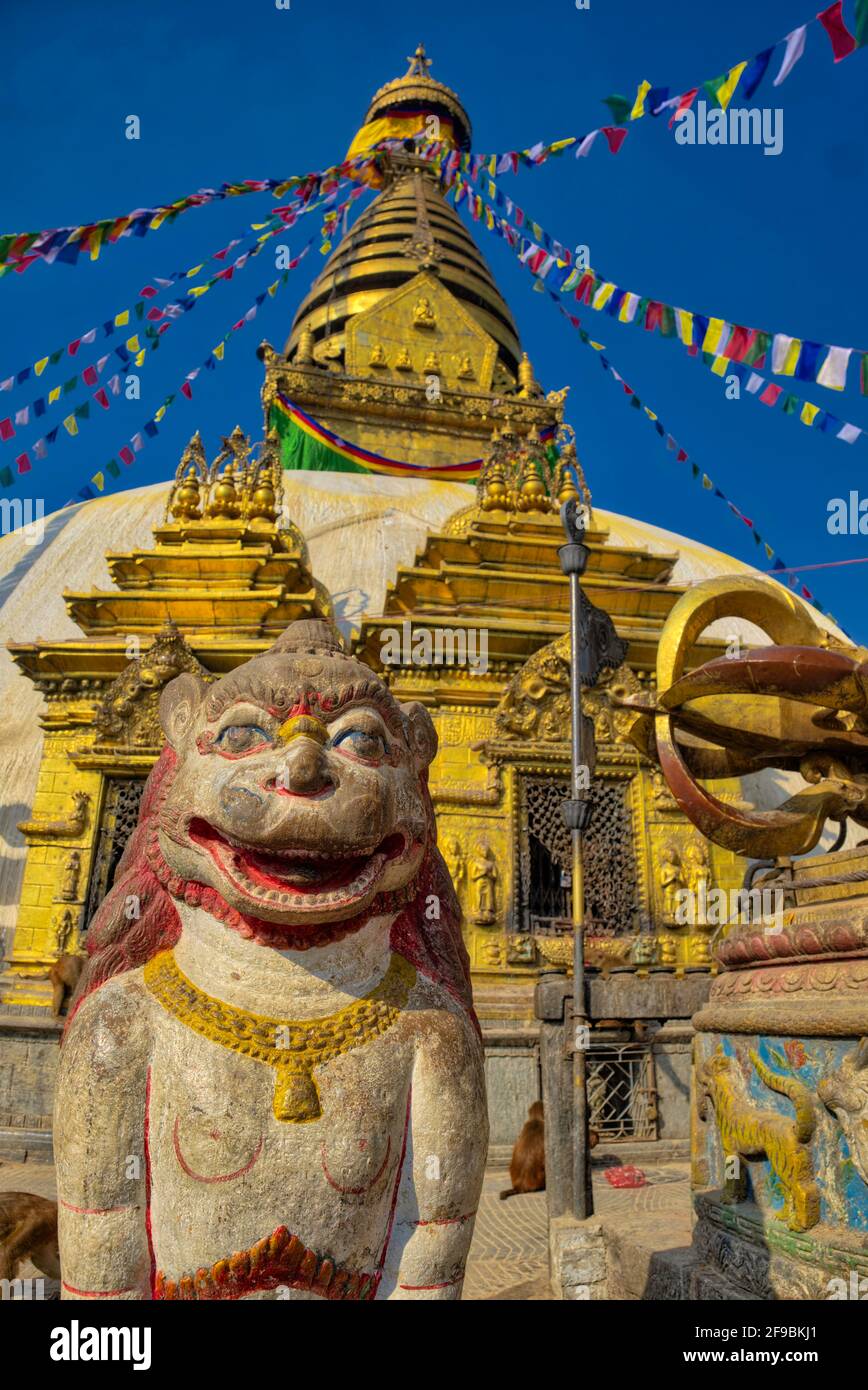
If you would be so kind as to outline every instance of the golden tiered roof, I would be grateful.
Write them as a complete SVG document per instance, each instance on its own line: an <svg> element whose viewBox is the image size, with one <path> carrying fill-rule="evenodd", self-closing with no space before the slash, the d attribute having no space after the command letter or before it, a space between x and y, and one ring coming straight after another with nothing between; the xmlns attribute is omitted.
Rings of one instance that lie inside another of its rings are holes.
<svg viewBox="0 0 868 1390"><path fill-rule="evenodd" d="M292 359L306 330L313 334L315 360L327 361L329 352L343 347L347 320L370 309L424 269L436 274L440 282L460 301L497 344L499 360L513 378L522 354L515 322L485 262L459 214L444 199L432 171L409 155L392 157L391 182L344 236L299 307L284 351Z"/></svg>

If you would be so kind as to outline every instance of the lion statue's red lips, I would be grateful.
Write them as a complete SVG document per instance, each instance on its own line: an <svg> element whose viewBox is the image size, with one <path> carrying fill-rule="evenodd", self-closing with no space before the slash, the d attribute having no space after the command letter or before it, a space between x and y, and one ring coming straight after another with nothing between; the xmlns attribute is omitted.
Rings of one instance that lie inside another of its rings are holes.
<svg viewBox="0 0 868 1390"><path fill-rule="evenodd" d="M365 897L378 883L388 863L401 855L407 847L405 835L397 833L388 836L368 853L351 853L342 857L305 848L267 849L229 839L200 817L194 817L188 827L188 839L206 850L222 875L240 892L247 894L255 907L261 901L291 905L294 909L330 907L348 908Z"/></svg>

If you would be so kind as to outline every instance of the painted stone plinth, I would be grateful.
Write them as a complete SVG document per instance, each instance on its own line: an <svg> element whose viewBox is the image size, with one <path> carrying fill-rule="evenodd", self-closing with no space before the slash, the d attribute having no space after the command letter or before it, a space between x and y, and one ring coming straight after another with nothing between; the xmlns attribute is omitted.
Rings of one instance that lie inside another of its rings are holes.
<svg viewBox="0 0 868 1390"><path fill-rule="evenodd" d="M726 940L718 953L725 970L714 982L707 1005L695 1016L692 1141L696 1264L692 1292L697 1299L861 1299L868 1295L868 900L861 875L868 867L868 853L860 849L819 857L786 871L795 905L778 931L744 926Z"/></svg>

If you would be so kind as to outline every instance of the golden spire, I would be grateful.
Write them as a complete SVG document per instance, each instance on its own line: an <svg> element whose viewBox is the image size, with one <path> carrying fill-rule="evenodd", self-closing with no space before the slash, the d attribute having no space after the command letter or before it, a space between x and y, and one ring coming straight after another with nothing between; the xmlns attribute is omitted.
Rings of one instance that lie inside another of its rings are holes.
<svg viewBox="0 0 868 1390"><path fill-rule="evenodd" d="M420 42L413 56L407 58L409 65L406 77L417 76L426 77L431 66L431 61L426 55L424 45Z"/></svg>

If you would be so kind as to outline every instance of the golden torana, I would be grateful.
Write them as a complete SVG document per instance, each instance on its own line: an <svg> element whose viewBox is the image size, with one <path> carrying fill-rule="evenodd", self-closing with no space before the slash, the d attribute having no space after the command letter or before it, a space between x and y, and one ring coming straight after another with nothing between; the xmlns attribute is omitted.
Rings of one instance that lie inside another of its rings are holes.
<svg viewBox="0 0 868 1390"><path fill-rule="evenodd" d="M179 968L171 949L155 956L144 968L145 985L160 1004L183 1024L214 1043L275 1068L274 1116L281 1121L297 1123L319 1119L322 1111L313 1068L369 1042L390 1029L403 1011L416 979L416 971L401 955L393 954L387 971L373 990L331 1015L302 1021L267 1017L238 1008L202 992Z"/></svg>

